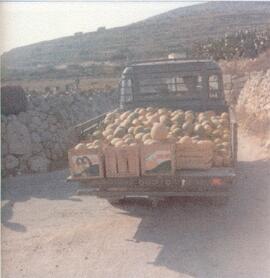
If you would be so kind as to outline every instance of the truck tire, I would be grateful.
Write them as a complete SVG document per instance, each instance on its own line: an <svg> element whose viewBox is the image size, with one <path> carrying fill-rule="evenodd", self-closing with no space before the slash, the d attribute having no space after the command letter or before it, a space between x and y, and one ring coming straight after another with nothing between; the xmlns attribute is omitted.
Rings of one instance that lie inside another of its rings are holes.
<svg viewBox="0 0 270 278"><path fill-rule="evenodd" d="M118 198L110 198L106 200L112 205L120 205L123 200L124 199Z"/></svg>

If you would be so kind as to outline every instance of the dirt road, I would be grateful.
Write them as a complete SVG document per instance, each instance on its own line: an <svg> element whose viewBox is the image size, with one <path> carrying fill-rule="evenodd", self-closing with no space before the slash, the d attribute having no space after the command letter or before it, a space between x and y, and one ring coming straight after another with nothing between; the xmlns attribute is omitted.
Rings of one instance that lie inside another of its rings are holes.
<svg viewBox="0 0 270 278"><path fill-rule="evenodd" d="M101 278L162 277L237 278L270 278L270 247L269 243L270 229L269 217L270 213L269 191L270 179L270 160L263 160L263 152L248 139L241 137L240 144L238 172L239 176L228 205L224 207L214 207L205 202L186 200L164 204L156 208L152 208L147 201L131 201L120 207L114 207L105 201L91 197L82 197L74 196L76 184L65 184L66 171L60 171L47 174L10 178L3 181L2 198L2 273L5 278L25 277L29 278L60 277Z"/></svg>

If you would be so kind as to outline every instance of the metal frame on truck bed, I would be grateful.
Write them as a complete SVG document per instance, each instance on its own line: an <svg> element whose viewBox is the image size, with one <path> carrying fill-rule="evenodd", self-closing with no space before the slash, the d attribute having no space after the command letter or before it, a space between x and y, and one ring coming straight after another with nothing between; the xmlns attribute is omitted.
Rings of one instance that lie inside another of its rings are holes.
<svg viewBox="0 0 270 278"><path fill-rule="evenodd" d="M230 167L216 167L206 170L177 170L173 176L164 175L117 178L109 178L82 180L80 182L80 194L90 194L109 199L139 196L154 198L173 196L218 196L223 197L228 195L230 187L232 186L235 175L234 167L237 160L237 126L234 112L225 101L221 68L213 60L196 60L170 59L168 60L142 61L130 64L125 69L122 74L119 88L120 94L120 108L117 109L122 111L142 107L154 106L159 107L167 107L171 109L180 109L201 112L208 110L213 110L218 113L224 112L228 112L230 117L231 164ZM95 130L107 114L104 114L79 125L74 128L77 134L82 138ZM68 180L73 180L72 176Z"/></svg>

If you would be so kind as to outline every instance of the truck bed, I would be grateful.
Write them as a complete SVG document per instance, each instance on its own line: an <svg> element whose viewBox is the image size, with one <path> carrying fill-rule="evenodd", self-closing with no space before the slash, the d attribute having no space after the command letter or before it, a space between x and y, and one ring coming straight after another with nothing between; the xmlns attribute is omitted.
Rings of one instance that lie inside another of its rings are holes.
<svg viewBox="0 0 270 278"><path fill-rule="evenodd" d="M176 196L227 196L232 185L235 176L235 164L237 160L237 125L234 111L230 108L229 110L231 125L231 141L233 162L231 167L216 167L206 170L176 170L175 174L171 176L167 175L163 175L132 177L110 178L82 179L78 180L71 177L68 178L69 181L78 181L80 185L78 190L78 194L85 195L93 195L105 198L119 198L137 196L159 197ZM106 114L104 114L78 125L74 129L75 132L79 139L85 138L88 133L92 133L106 116ZM213 179L221 183L213 185Z"/></svg>
<svg viewBox="0 0 270 278"><path fill-rule="evenodd" d="M122 178L113 178L91 179L79 180L80 186L77 194L84 195L94 195L105 198L118 198L140 196L154 197L185 196L223 196L228 194L230 188L231 188L235 173L233 168L225 167L220 168L212 168L208 170L177 170L174 176L166 176L162 175L158 176L146 176ZM73 181L71 180L77 181L70 176L68 180ZM213 185L213 178L218 183Z"/></svg>

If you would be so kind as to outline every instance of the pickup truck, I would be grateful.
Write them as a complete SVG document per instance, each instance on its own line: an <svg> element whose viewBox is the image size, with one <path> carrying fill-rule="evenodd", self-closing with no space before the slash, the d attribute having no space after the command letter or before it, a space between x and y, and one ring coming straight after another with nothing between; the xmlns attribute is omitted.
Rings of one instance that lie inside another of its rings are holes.
<svg viewBox="0 0 270 278"><path fill-rule="evenodd" d="M237 125L234 112L225 101L221 68L213 60L197 60L167 59L165 60L155 60L135 62L127 66L123 71L119 85L120 105L117 111L123 111L143 107L153 106L160 107L166 107L170 109L177 109L190 110L198 112L212 110L218 113L226 112L229 114L230 132L230 165L202 170L191 169L187 170L176 170L174 175L167 175L112 178L84 179L78 180L71 176L67 179L79 181L80 187L78 191L79 194L88 194L93 195L113 201L129 197L147 197L153 200L163 199L168 197L185 196L209 197L218 203L227 201L235 176L235 167L237 159ZM85 138L96 129L106 116L106 113L95 118L89 120L74 127L74 131L81 140Z"/></svg>

